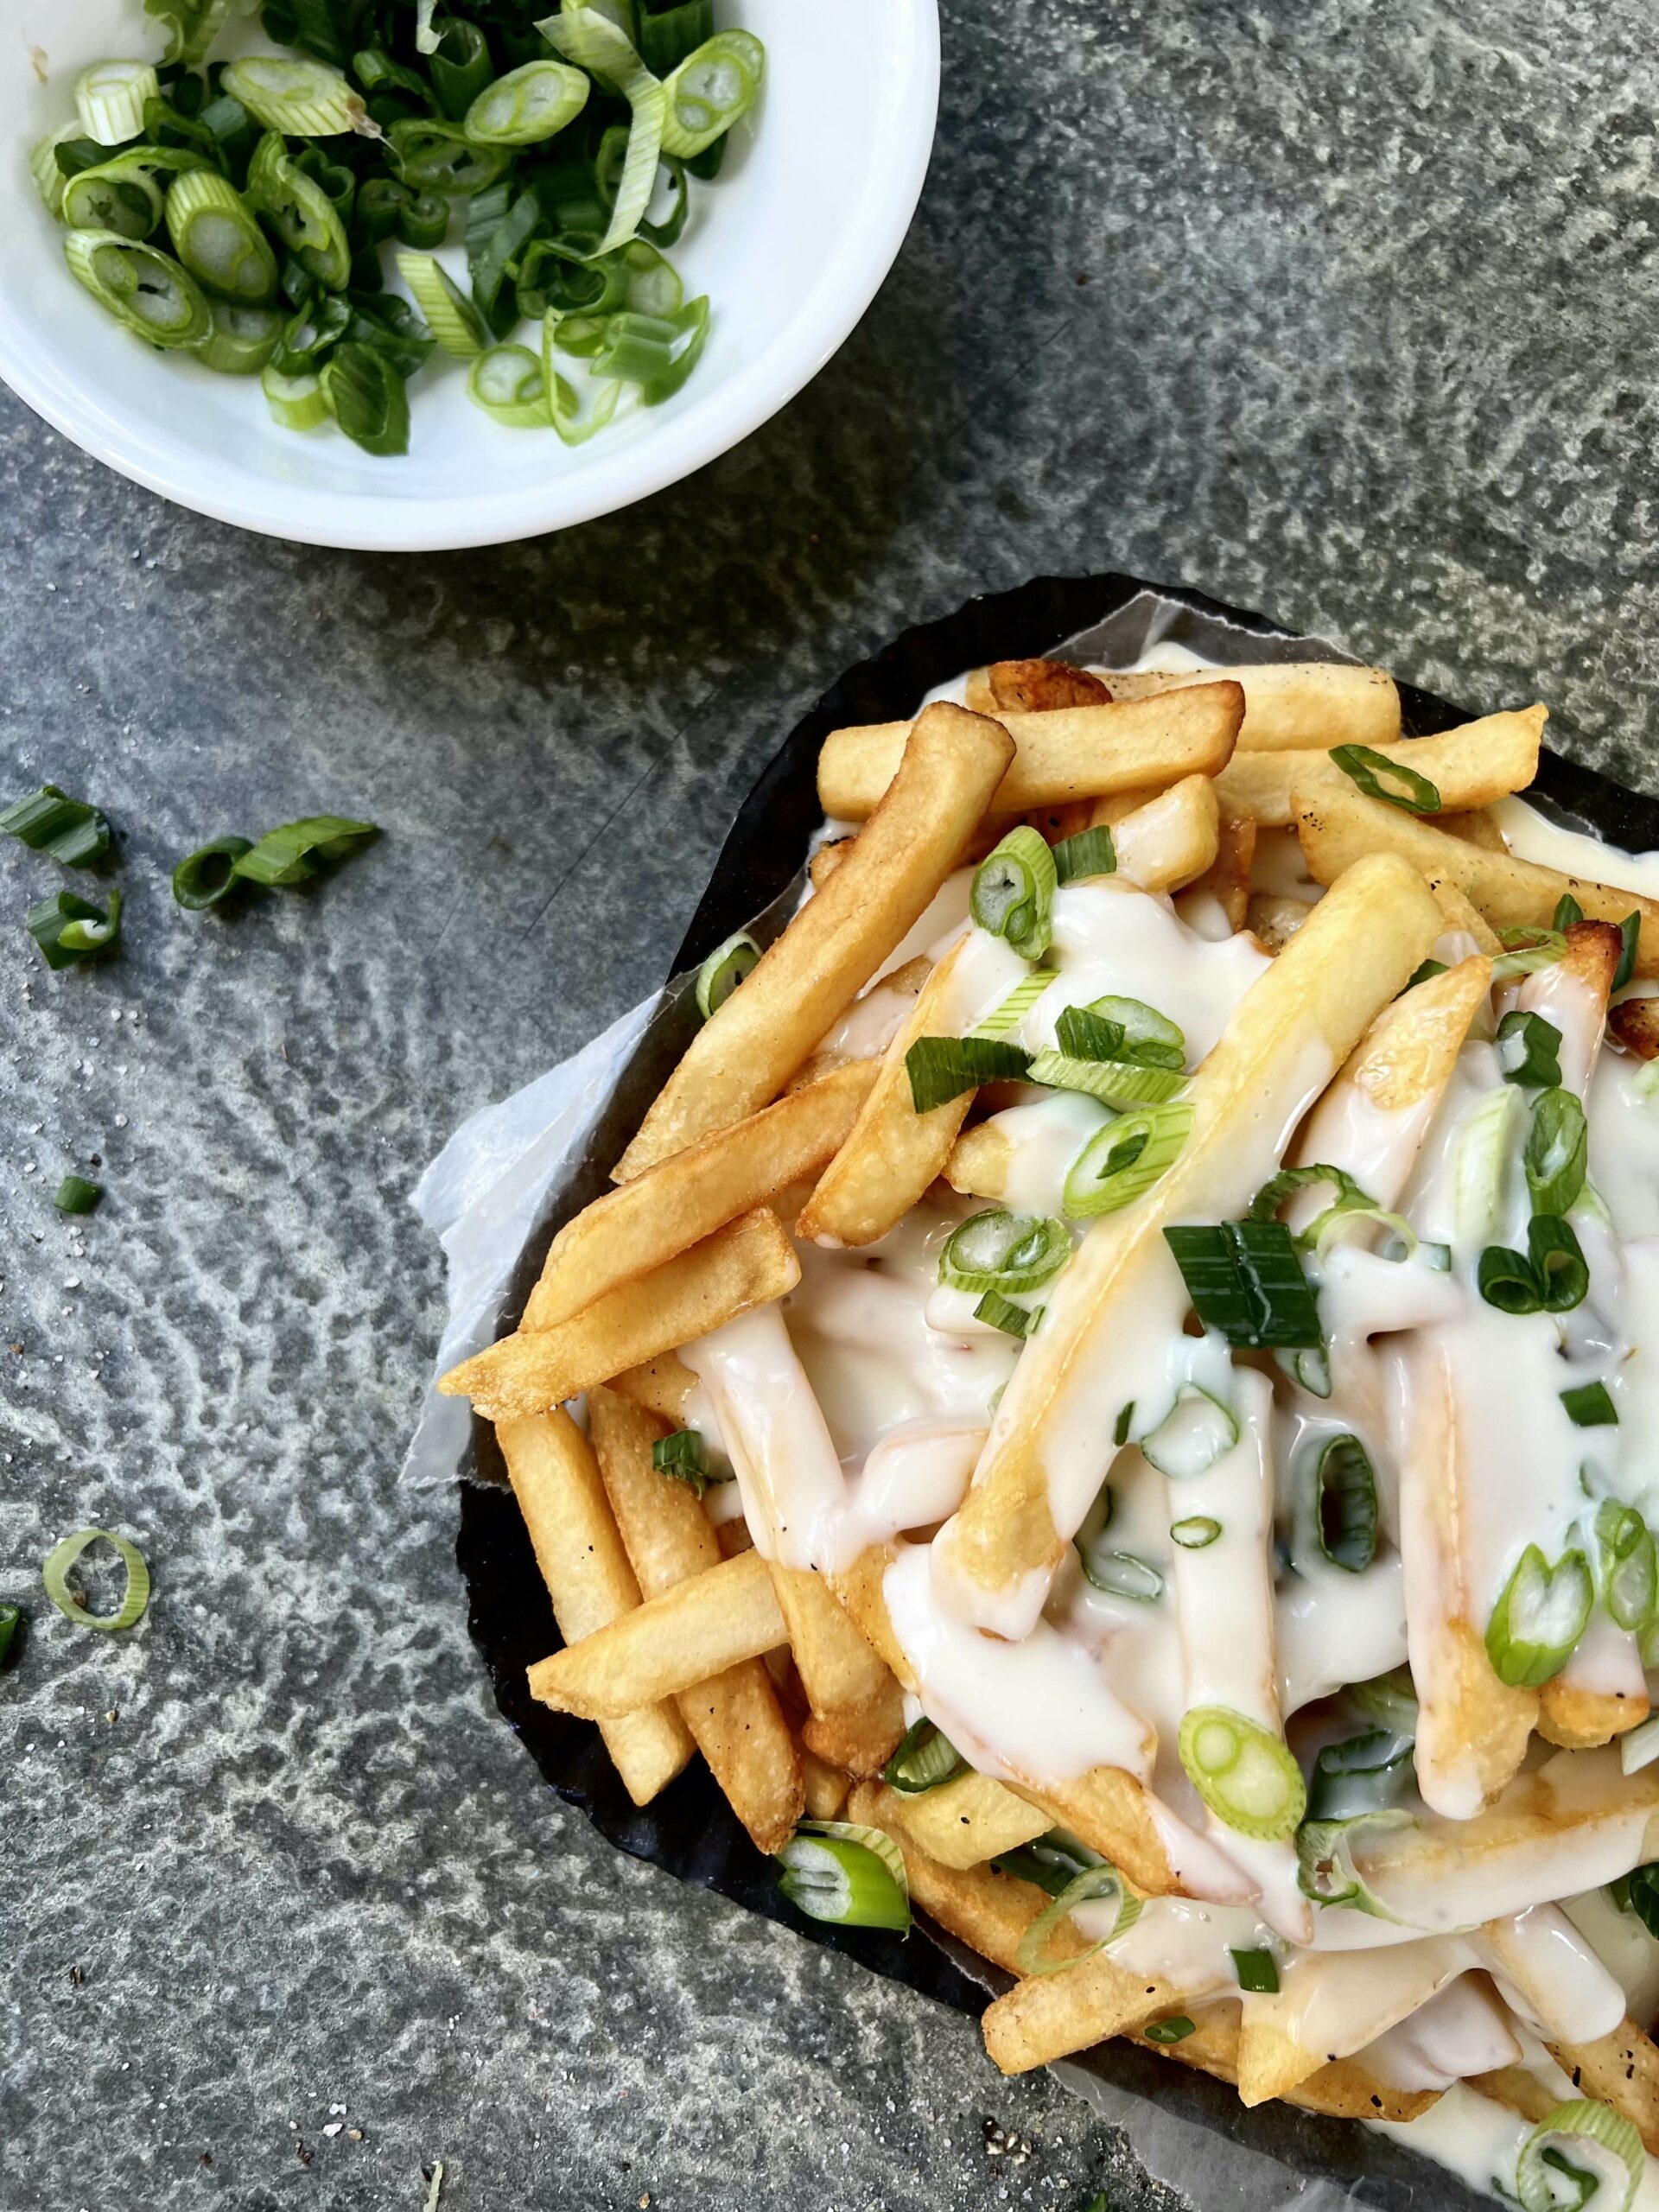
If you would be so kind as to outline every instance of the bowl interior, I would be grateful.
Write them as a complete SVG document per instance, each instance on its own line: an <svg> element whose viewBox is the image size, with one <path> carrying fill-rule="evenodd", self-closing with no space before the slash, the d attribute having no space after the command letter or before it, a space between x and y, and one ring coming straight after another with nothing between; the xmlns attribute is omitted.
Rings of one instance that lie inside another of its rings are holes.
<svg viewBox="0 0 1659 2212"><path fill-rule="evenodd" d="M68 276L60 228L40 202L28 169L29 148L73 115L73 83L85 65L106 55L161 56L165 40L136 0L8 0L0 44L0 218L9 245L0 269L0 374L33 406L97 456L183 503L245 525L321 542L397 549L486 543L560 526L625 505L713 458L766 419L825 362L856 321L898 250L924 175L938 91L935 0L836 0L834 6L801 6L801 0L717 0L716 18L754 29L768 48L767 84L716 181L695 188L692 218L672 256L688 291L710 296L713 321L704 360L680 393L658 409L632 410L586 447L565 448L551 433L499 427L466 398L464 366L436 357L411 385L411 451L396 461L372 459L330 429L300 436L272 424L256 379L223 378L130 338ZM442 259L465 280L458 216ZM250 28L224 43L265 44Z"/></svg>

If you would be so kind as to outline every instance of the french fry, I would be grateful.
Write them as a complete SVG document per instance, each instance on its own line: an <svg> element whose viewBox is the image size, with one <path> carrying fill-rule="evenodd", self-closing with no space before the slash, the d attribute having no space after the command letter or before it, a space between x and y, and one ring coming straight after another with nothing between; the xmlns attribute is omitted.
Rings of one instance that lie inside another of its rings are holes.
<svg viewBox="0 0 1659 2212"><path fill-rule="evenodd" d="M1343 1167L1363 1182L1368 1193L1384 1207L1394 1207L1402 1192L1473 1020L1491 987L1491 960L1475 955L1404 993L1379 1014L1310 1116L1298 1147L1298 1160ZM1362 1122L1365 1137L1356 1142L1356 1109L1390 1116L1385 1138Z"/></svg>
<svg viewBox="0 0 1659 2212"><path fill-rule="evenodd" d="M673 1351L626 1370L612 1378L610 1388L677 1427L689 1426L688 1410L697 1387L697 1378Z"/></svg>
<svg viewBox="0 0 1659 2212"><path fill-rule="evenodd" d="M1287 2093L1284 2101L1300 2108L1330 2117L1371 2120L1410 2121L1431 2107L1443 2093L1437 2090L1400 2090L1373 2075L1358 2061L1346 2058L1322 2067ZM1239 2007L1233 2002L1201 2005L1183 2004L1181 2009L1195 2020L1195 2032L1173 2046L1153 2043L1138 2029L1130 2038L1164 2056L1236 2085L1238 2078Z"/></svg>
<svg viewBox="0 0 1659 2212"><path fill-rule="evenodd" d="M1627 2018L1617 2030L1591 2044L1577 2044L1549 2043L1550 2054L1570 2078L1576 2094L1606 2104L1635 2126L1649 2156L1659 2157L1659 2049L1640 2026Z"/></svg>
<svg viewBox="0 0 1659 2212"><path fill-rule="evenodd" d="M852 1786L849 1774L823 1760L804 1744L799 1747L806 1814L814 1820L832 1820L840 1817ZM848 1816L857 1820L862 1816L854 1814Z"/></svg>
<svg viewBox="0 0 1659 2212"><path fill-rule="evenodd" d="M878 1773L904 1733L902 1701L892 1675L841 1606L827 1582L814 1572L773 1564L772 1571L779 1608L788 1626L790 1647L811 1711L803 1726L804 1738L818 1757L857 1775Z"/></svg>
<svg viewBox="0 0 1659 2212"><path fill-rule="evenodd" d="M989 711L1045 712L1068 707L1109 702L1112 695L1106 683L1089 671L1065 663L1046 659L1022 659L994 663L987 671L988 688L993 704Z"/></svg>
<svg viewBox="0 0 1659 2212"><path fill-rule="evenodd" d="M774 1853L792 1835L804 1808L801 1764L765 1665L759 1657L743 1661L676 1696L680 1715L734 1810L760 1851ZM649 1600L719 1566L720 1549L702 1504L691 1488L655 1471L652 1446L665 1430L653 1416L613 1392L597 1387L588 1395L589 1428L605 1488L643 1594Z"/></svg>
<svg viewBox="0 0 1659 2212"><path fill-rule="evenodd" d="M1448 834L1495 852L1506 853L1510 848L1495 818L1490 811L1483 808L1464 812L1441 814L1433 817L1437 827Z"/></svg>
<svg viewBox="0 0 1659 2212"><path fill-rule="evenodd" d="M1611 1008L1608 1016L1608 1028L1620 1046L1638 1059L1649 1061L1659 1057L1659 997L1631 997Z"/></svg>
<svg viewBox="0 0 1659 2212"><path fill-rule="evenodd" d="M1215 774L1229 760L1243 713L1243 695L1236 683L1223 678L1171 698L1069 708L1041 713L1005 713L999 719L1018 749L988 805L997 810L1022 815L1035 808L1141 787L1160 788L1192 773ZM841 728L830 735L820 755L817 787L824 812L836 819L861 821L871 815L898 772L911 725L899 722Z"/></svg>
<svg viewBox="0 0 1659 2212"><path fill-rule="evenodd" d="M1115 1961L1108 1950L1081 1959L1061 1972L1027 1978L988 2006L982 2021L987 2053L1004 2075L1027 2072L1117 2035L1128 2033L1179 2009L1179 1992L1160 1976L1133 1974Z"/></svg>
<svg viewBox="0 0 1659 2212"><path fill-rule="evenodd" d="M796 1225L796 1236L804 1241L832 1238L844 1246L867 1245L888 1233L943 1171L975 1096L971 1090L919 1115L914 1106L906 1055L918 1038L959 1035L968 1012L962 1002L963 952L971 940L964 938L937 966L893 1041L840 1148L830 1160Z"/></svg>
<svg viewBox="0 0 1659 2212"><path fill-rule="evenodd" d="M1052 1826L1046 1815L990 1777L969 1771L931 1789L907 1797L895 1792L891 1815L917 1846L941 1865L958 1871L974 1866L1034 1840Z"/></svg>
<svg viewBox="0 0 1659 2212"><path fill-rule="evenodd" d="M1125 817L1113 831L1118 874L1151 893L1175 891L1203 876L1216 861L1219 845L1219 816L1215 783L1205 775L1186 777Z"/></svg>
<svg viewBox="0 0 1659 2212"><path fill-rule="evenodd" d="M1370 749L1424 778L1435 787L1441 803L1437 813L1464 815L1529 785L1536 776L1547 709L1539 704L1524 710L1492 715L1433 737L1376 746ZM1294 792L1315 788L1339 777L1350 790L1356 788L1331 759L1329 750L1250 750L1242 737L1239 749L1217 778L1217 795L1224 806L1249 809L1262 823L1280 828L1292 823Z"/></svg>
<svg viewBox="0 0 1659 2212"><path fill-rule="evenodd" d="M594 1201L557 1234L520 1325L526 1332L556 1326L622 1285L653 1271L804 1178L817 1174L843 1142L876 1077L874 1064L855 1062L664 1160Z"/></svg>
<svg viewBox="0 0 1659 2212"><path fill-rule="evenodd" d="M1445 926L1443 934L1461 933L1471 938L1475 949L1495 957L1503 950L1502 942L1480 912L1455 885L1445 880L1430 884L1431 890L1440 909Z"/></svg>
<svg viewBox="0 0 1659 2212"><path fill-rule="evenodd" d="M997 715L997 703L990 683L988 668L980 668L969 671L964 682L964 704L970 711L993 717Z"/></svg>
<svg viewBox="0 0 1659 2212"><path fill-rule="evenodd" d="M706 1334L743 1313L780 1298L799 1281L799 1260L776 1216L763 1205L645 1275L618 1287L558 1326L508 1337L441 1377L437 1388L446 1395L470 1396L477 1411L496 1421L548 1411L592 1386Z"/></svg>
<svg viewBox="0 0 1659 2212"><path fill-rule="evenodd" d="M868 1703L810 1713L802 1724L803 1740L820 1758L855 1776L868 1778L881 1773L906 1732L901 1697L891 1676L887 1676ZM814 1678L823 1680L823 1656L820 1652ZM809 1646L809 1666L812 1666L813 1652Z"/></svg>
<svg viewBox="0 0 1659 2212"><path fill-rule="evenodd" d="M1094 825L1095 809L1106 802L1085 799L1033 809L1023 818L1052 844L1056 844ZM1156 793L1134 794L1137 802Z"/></svg>
<svg viewBox="0 0 1659 2212"><path fill-rule="evenodd" d="M1247 750L1327 748L1350 742L1379 748L1401 738L1401 711L1394 679L1382 670L1321 663L1273 663L1185 671L1109 672L1104 679L1115 699L1143 699L1205 683L1222 675L1239 683L1245 696L1245 713L1238 746Z"/></svg>
<svg viewBox="0 0 1659 2212"><path fill-rule="evenodd" d="M1221 909L1230 928L1236 933L1246 926L1257 829L1255 815L1219 807L1217 854L1210 867L1186 887L1176 901L1177 911L1189 924L1197 918L1200 902L1212 899Z"/></svg>
<svg viewBox="0 0 1659 2212"><path fill-rule="evenodd" d="M1009 1383L968 1498L933 1544L933 1575L945 1574L961 1614L1002 1635L1025 1635L1039 1612L1049 1577L1099 1487L1103 1462L1096 1453L1062 1458L1059 1439L1087 1433L1106 1437L1166 1336L1180 1281L1162 1234L1166 1223L1224 1218L1241 1213L1277 1163L1276 1147L1382 1005L1395 996L1440 931L1440 911L1408 866L1380 855L1351 869L1248 992L1189 1089L1195 1120L1183 1152L1159 1184L1135 1205L1096 1222L1050 1297L1045 1326L1027 1346Z"/></svg>
<svg viewBox="0 0 1659 2212"><path fill-rule="evenodd" d="M1613 2036L1624 2019L1626 2000L1623 1986L1558 1905L1543 1904L1517 1916L1484 1924L1468 1940L1477 1960L1493 1977L1507 2001L1547 2042L1603 2041ZM1573 1962L1570 1975L1561 1972L1564 1961Z"/></svg>
<svg viewBox="0 0 1659 2212"><path fill-rule="evenodd" d="M1014 1159L1014 1148L994 1119L963 1130L952 1148L943 1172L945 1179L957 1192L998 1201L1006 1196Z"/></svg>
<svg viewBox="0 0 1659 2212"><path fill-rule="evenodd" d="M1237 2054L1237 2084L1242 2102L1249 2107L1287 2095L1332 2059L1348 2058L1413 2013L1469 1969L1472 1962L1467 1947L1430 1941L1392 1948L1387 1973L1378 1974L1376 1958L1357 1953L1300 1954L1287 1964L1278 1993L1243 1998Z"/></svg>
<svg viewBox="0 0 1659 2212"><path fill-rule="evenodd" d="M1659 901L1467 843L1388 804L1369 799L1356 791L1323 783L1294 795L1298 831L1308 869L1317 880L1329 886L1360 855L1388 851L1407 861L1432 887L1446 881L1464 893L1494 928L1548 926L1561 897L1571 893L1587 918L1621 923L1634 912L1643 918L1634 974L1641 977L1659 976Z"/></svg>
<svg viewBox="0 0 1659 2212"><path fill-rule="evenodd" d="M836 870L849 855L855 839L849 837L824 842L813 852L809 861L809 875L815 890L822 889Z"/></svg>
<svg viewBox="0 0 1659 2212"><path fill-rule="evenodd" d="M617 1718L643 1702L671 1697L786 1643L786 1630L765 1560L753 1550L724 1561L617 1618L529 1668L531 1694L553 1708L603 1720Z"/></svg>
<svg viewBox="0 0 1659 2212"><path fill-rule="evenodd" d="M640 1606L640 1592L609 1507L593 1452L569 1415L562 1412L498 1426L497 1437L562 1635L570 1645L635 1614ZM635 1804L645 1805L685 1766L694 1750L691 1738L674 1707L654 1698L632 1701L601 1722L601 1732L613 1764Z"/></svg>
<svg viewBox="0 0 1659 2212"><path fill-rule="evenodd" d="M1466 2084L1471 2090L1535 2126L1554 2111L1560 2101L1557 2090L1522 2065L1511 2065L1472 2076Z"/></svg>
<svg viewBox="0 0 1659 2212"><path fill-rule="evenodd" d="M697 1033L619 1165L615 1179L626 1182L658 1161L770 1103L927 908L981 817L1012 756L1012 741L999 724L943 702L928 708L896 748L880 790L860 815L870 817L848 857L798 912L748 976Z"/></svg>

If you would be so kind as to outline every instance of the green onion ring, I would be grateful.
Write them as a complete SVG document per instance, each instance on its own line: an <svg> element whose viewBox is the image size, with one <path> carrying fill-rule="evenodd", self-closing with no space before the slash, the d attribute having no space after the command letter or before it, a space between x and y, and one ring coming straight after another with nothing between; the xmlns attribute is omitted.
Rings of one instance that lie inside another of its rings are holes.
<svg viewBox="0 0 1659 2212"><path fill-rule="evenodd" d="M52 1551L42 1567L42 1582L47 1595L63 1615L77 1625L106 1632L123 1631L134 1626L142 1618L148 1605L151 1580L146 1562L137 1547L123 1535L95 1528L85 1528L64 1539ZM67 1578L89 1545L97 1541L107 1541L122 1558L127 1574L123 1602L113 1614L92 1614L75 1600Z"/></svg>
<svg viewBox="0 0 1659 2212"><path fill-rule="evenodd" d="M1051 908L1057 878L1052 850L1040 835L1028 825L1020 825L1004 837L976 870L970 897L970 911L975 925L1007 941L1016 953L1035 963L1048 949L1052 931Z"/></svg>
<svg viewBox="0 0 1659 2212"><path fill-rule="evenodd" d="M949 1781L964 1770L967 1763L939 1729L924 1716L911 1726L887 1763L883 1776L888 1785L904 1795L920 1795Z"/></svg>
<svg viewBox="0 0 1659 2212"><path fill-rule="evenodd" d="M883 1831L852 1822L806 1821L798 1826L794 1838L775 1855L783 1867L779 1885L785 1897L810 1916L842 1925L867 1926L906 1933L912 1923L907 1876L901 1851Z"/></svg>
<svg viewBox="0 0 1659 2212"><path fill-rule="evenodd" d="M1141 1917L1143 1902L1113 1865L1103 1863L1086 1867L1073 1878L1030 1923L1020 1940L1016 1955L1015 1971L1022 1977L1050 1974L1078 1965L1123 1936ZM1119 1910L1110 1933L1071 1956L1054 1959L1046 1955L1052 1933L1079 1906L1094 1902L1108 1903L1116 1899Z"/></svg>
<svg viewBox="0 0 1659 2212"><path fill-rule="evenodd" d="M1190 1707L1181 1721L1177 1746L1182 1766L1200 1797L1217 1818L1239 1833L1261 1840L1284 1840L1294 1834L1306 1811L1307 1791L1299 1766L1282 1738L1236 1711L1216 1705Z"/></svg>
<svg viewBox="0 0 1659 2212"><path fill-rule="evenodd" d="M1524 2212L1560 2212L1561 2201L1546 2168L1577 2176L1580 2171L1554 2149L1558 2139L1590 2145L1598 2158L1601 2179L1613 2181L1612 2166L1618 2164L1624 2196L1606 2207L1605 2212L1629 2212L1645 2171L1646 2158L1641 2135L1631 2121L1599 2101L1577 2100L1560 2104L1536 2126L1523 2143L1517 2159L1516 2192ZM1588 2176L1591 2186L1579 2196L1580 2209L1599 2191L1599 2180Z"/></svg>
<svg viewBox="0 0 1659 2212"><path fill-rule="evenodd" d="M1371 747L1349 744L1330 749L1330 760L1368 796L1416 815L1438 814L1443 810L1440 791L1433 783L1410 767ZM1396 788L1389 788L1382 779L1388 779Z"/></svg>
<svg viewBox="0 0 1659 2212"><path fill-rule="evenodd" d="M995 1290L1008 1295L1035 1289L1051 1279L1072 1256L1072 1242L1063 1221L1014 1213L995 1206L976 1214L959 1224L941 1249L938 1280L946 1287L976 1294Z"/></svg>
<svg viewBox="0 0 1659 2212"><path fill-rule="evenodd" d="M698 970L695 991L696 1007L704 1020L710 1018L757 967L761 957L760 949L747 933L741 931L728 938L709 955Z"/></svg>

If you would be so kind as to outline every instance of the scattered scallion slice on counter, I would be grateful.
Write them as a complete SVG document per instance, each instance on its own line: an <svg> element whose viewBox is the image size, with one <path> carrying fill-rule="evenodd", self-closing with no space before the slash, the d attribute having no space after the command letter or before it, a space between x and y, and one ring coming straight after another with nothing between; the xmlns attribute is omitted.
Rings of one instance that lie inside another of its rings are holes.
<svg viewBox="0 0 1659 2212"><path fill-rule="evenodd" d="M904 1795L920 1795L945 1783L964 1770L966 1763L941 1731L924 1716L910 1727L884 1769L884 1778L890 1786Z"/></svg>
<svg viewBox="0 0 1659 2212"><path fill-rule="evenodd" d="M1523 2212L1580 2212L1594 2197L1598 2212L1629 2212L1645 2172L1646 2158L1641 2135L1630 2120L1600 2101L1577 2100L1560 2104L1537 2124L1522 2145L1516 2162L1516 2190ZM1562 2194L1564 2183L1577 2193L1570 2197Z"/></svg>
<svg viewBox="0 0 1659 2212"><path fill-rule="evenodd" d="M705 960L696 976L695 996L698 1011L705 1020L710 1017L751 974L761 957L760 949L747 933L740 931L722 942Z"/></svg>
<svg viewBox="0 0 1659 2212"><path fill-rule="evenodd" d="M1559 1028L1534 1012L1516 1010L1503 1014L1497 1027L1495 1039L1499 1065L1506 1082L1524 1087L1548 1089L1560 1084L1561 1074L1559 1055L1562 1038Z"/></svg>
<svg viewBox="0 0 1659 2212"><path fill-rule="evenodd" d="M1052 926L1052 903L1057 879L1052 854L1045 839L1027 824L1009 832L980 865L973 878L969 908L974 922L992 935L1005 939L1014 952L1034 962L1040 960L1049 945Z"/></svg>
<svg viewBox="0 0 1659 2212"><path fill-rule="evenodd" d="M22 1616L20 1608L14 1604L0 1604L0 1667L3 1667Z"/></svg>
<svg viewBox="0 0 1659 2212"><path fill-rule="evenodd" d="M1206 1471L1237 1444L1239 1431L1236 1417L1226 1404L1198 1384L1188 1381L1179 1387L1172 1410L1156 1429L1139 1440L1139 1448L1152 1465L1172 1480L1193 1478Z"/></svg>
<svg viewBox="0 0 1659 2212"><path fill-rule="evenodd" d="M1538 1688L1558 1674L1571 1656L1586 1627L1594 1598L1594 1581L1584 1551L1571 1548L1552 1567L1537 1545L1529 1543L1501 1593L1485 1632L1485 1644L1498 1678L1512 1687Z"/></svg>
<svg viewBox="0 0 1659 2212"><path fill-rule="evenodd" d="M1294 1833L1306 1809L1306 1792L1301 1772L1283 1739L1239 1713L1216 1705L1189 1708L1180 1725L1177 1745L1183 1769L1206 1806L1226 1825L1258 1840L1284 1840Z"/></svg>
<svg viewBox="0 0 1659 2212"><path fill-rule="evenodd" d="M328 866L344 861L365 849L381 834L376 825L340 817L306 817L269 832L232 861L236 877L266 887L288 887L310 880Z"/></svg>
<svg viewBox="0 0 1659 2212"><path fill-rule="evenodd" d="M1359 1573L1373 1563L1377 1548L1378 1515L1376 1479L1370 1459L1359 1438L1351 1433L1328 1438L1320 1446L1313 1467L1313 1513L1319 1548L1326 1560L1346 1572Z"/></svg>
<svg viewBox="0 0 1659 2212"><path fill-rule="evenodd" d="M810 1917L836 1924L907 1931L911 1923L907 1878L899 1848L882 1831L857 1824L832 1821L803 1821L792 1840L776 1854L782 1868L778 1886L785 1897Z"/></svg>
<svg viewBox="0 0 1659 2212"><path fill-rule="evenodd" d="M1331 748L1330 760L1368 796L1417 815L1440 813L1441 798L1436 785L1414 770L1369 747L1350 744Z"/></svg>
<svg viewBox="0 0 1659 2212"><path fill-rule="evenodd" d="M906 1051L906 1064L915 1111L923 1114L988 1081L1022 1079L1029 1065L1029 1055L1018 1046L1000 1040L972 1036L963 1039L930 1037L917 1039Z"/></svg>
<svg viewBox="0 0 1659 2212"><path fill-rule="evenodd" d="M1277 1994L1281 1986L1276 1964L1272 1953L1263 1948L1236 1948L1230 1949L1238 1988L1244 1993L1256 1994Z"/></svg>
<svg viewBox="0 0 1659 2212"><path fill-rule="evenodd" d="M68 1215L87 1215L95 1211L104 1194L103 1185L78 1175L72 1174L62 1178L54 1195L54 1203L56 1211Z"/></svg>
<svg viewBox="0 0 1659 2212"><path fill-rule="evenodd" d="M991 1013L979 1022L972 1033L976 1037L994 1039L1009 1037L1039 1000L1058 979L1058 971L1039 968L1034 969L1010 991Z"/></svg>
<svg viewBox="0 0 1659 2212"><path fill-rule="evenodd" d="M42 1567L42 1581L47 1595L63 1615L77 1625L105 1631L122 1631L137 1624L147 1607L150 1587L149 1570L139 1549L124 1535L94 1528L86 1528L62 1540L49 1554ZM125 1570L125 1586L121 1605L111 1614L92 1613L79 1600L70 1586L67 1578L90 1545L100 1541L109 1543L120 1556Z"/></svg>
<svg viewBox="0 0 1659 2212"><path fill-rule="evenodd" d="M1116 873L1116 853L1110 829L1103 824L1060 841L1052 849L1058 881L1060 885Z"/></svg>
<svg viewBox="0 0 1659 2212"><path fill-rule="evenodd" d="M1234 1345L1263 1348L1316 1347L1323 1342L1317 1307L1288 1230L1277 1221L1243 1221L1165 1229L1163 1234L1180 1268L1194 1310L1205 1327L1217 1329Z"/></svg>
<svg viewBox="0 0 1659 2212"><path fill-rule="evenodd" d="M1064 1223L1055 1218L1018 1215L1001 1208L989 1208L959 1224L940 1252L938 1279L946 1287L976 1294L994 1291L1014 1296L1037 1288L1057 1274L1071 1256L1071 1240Z"/></svg>
<svg viewBox="0 0 1659 2212"><path fill-rule="evenodd" d="M1104 1861L1082 1869L1030 1923L1020 1941L1015 1961L1016 1972L1022 1977L1049 1974L1079 1964L1124 1935L1140 1918L1144 1900L1131 1890L1117 1869ZM1095 1903L1116 1906L1116 1916L1109 1932L1083 1949L1057 1959L1048 1955L1049 1939L1077 1908Z"/></svg>
<svg viewBox="0 0 1659 2212"><path fill-rule="evenodd" d="M24 925L39 947L49 967L55 970L101 957L114 949L119 939L122 899L119 891L111 891L106 912L71 893L59 892L29 907Z"/></svg>
<svg viewBox="0 0 1659 2212"><path fill-rule="evenodd" d="M219 905L237 892L241 881L235 872L235 862L252 849L251 841L239 836L227 836L209 842L182 860L173 871L171 884L175 903L188 911L204 911Z"/></svg>
<svg viewBox="0 0 1659 2212"><path fill-rule="evenodd" d="M1088 1218L1118 1211L1135 1202L1160 1180L1179 1155L1192 1126L1193 1108L1183 1100L1138 1107L1122 1114L1091 1137L1065 1174L1062 1203L1068 1217Z"/></svg>
<svg viewBox="0 0 1659 2212"><path fill-rule="evenodd" d="M101 812L86 802L72 799L55 785L46 785L38 792L16 800L0 812L0 833L10 835L34 850L41 851L67 867L92 867L107 856L113 840L110 824Z"/></svg>

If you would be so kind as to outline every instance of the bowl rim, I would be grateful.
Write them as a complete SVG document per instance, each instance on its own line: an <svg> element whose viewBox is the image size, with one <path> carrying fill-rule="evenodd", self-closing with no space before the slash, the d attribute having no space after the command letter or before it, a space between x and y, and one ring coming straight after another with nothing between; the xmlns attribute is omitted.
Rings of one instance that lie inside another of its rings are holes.
<svg viewBox="0 0 1659 2212"><path fill-rule="evenodd" d="M615 469L598 472L585 485L556 475L528 486L487 493L423 499L321 491L264 482L255 497L215 490L211 467L156 454L146 436L96 400L62 393L10 318L0 314L0 379L29 407L82 451L162 498L215 520L289 542L362 551L425 553L508 543L561 531L616 512L682 480L739 445L783 409L829 363L860 321L897 259L925 182L936 132L940 80L939 0L888 0L893 19L906 34L904 65L911 94L875 146L867 207L874 203L879 219L863 226L852 283L838 290L822 286L773 343L683 419L621 451Z"/></svg>

